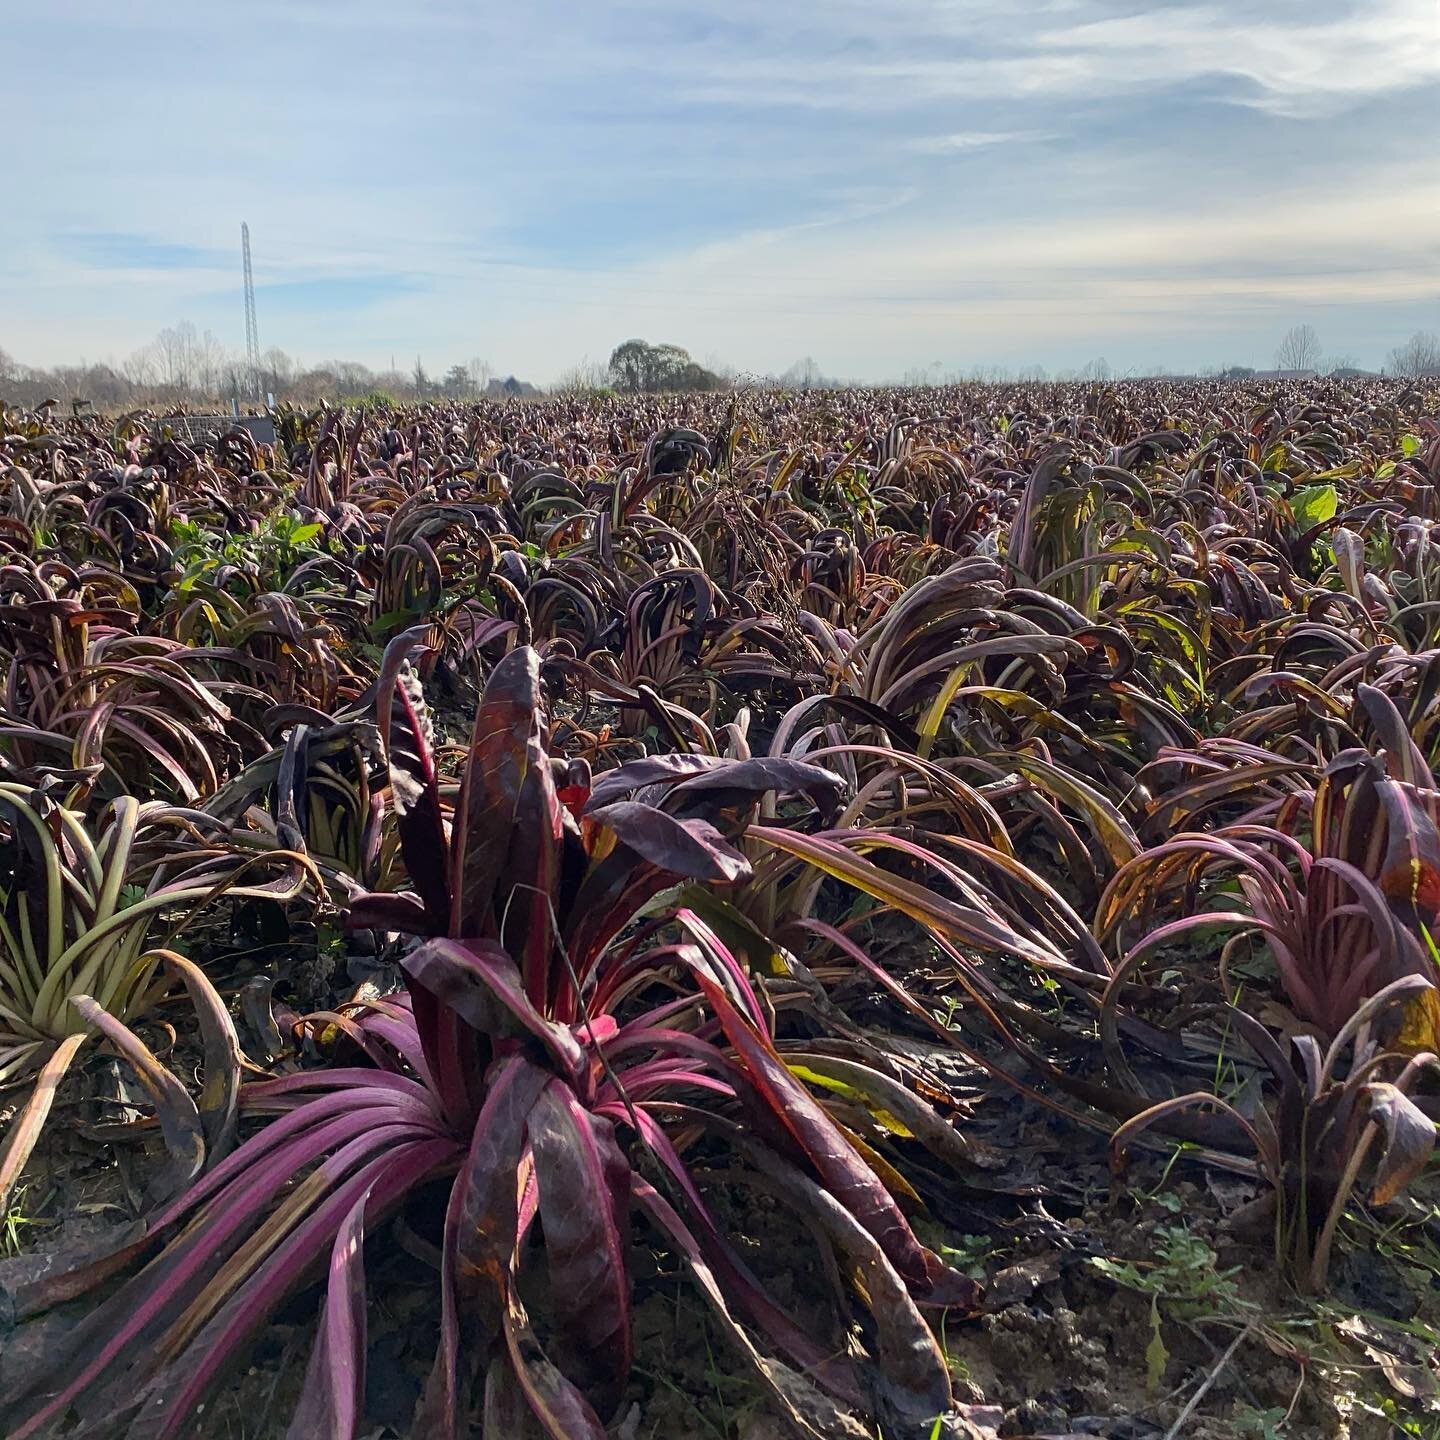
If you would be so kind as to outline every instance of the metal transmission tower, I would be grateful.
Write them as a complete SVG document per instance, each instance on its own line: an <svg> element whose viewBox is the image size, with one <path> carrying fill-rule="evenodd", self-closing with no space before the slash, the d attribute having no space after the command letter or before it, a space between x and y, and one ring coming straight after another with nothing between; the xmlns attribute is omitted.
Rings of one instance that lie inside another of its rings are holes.
<svg viewBox="0 0 1440 1440"><path fill-rule="evenodd" d="M250 372L252 396L257 401L262 398L260 361L249 231L247 222L242 222L242 239L246 328L247 361Z"/></svg>

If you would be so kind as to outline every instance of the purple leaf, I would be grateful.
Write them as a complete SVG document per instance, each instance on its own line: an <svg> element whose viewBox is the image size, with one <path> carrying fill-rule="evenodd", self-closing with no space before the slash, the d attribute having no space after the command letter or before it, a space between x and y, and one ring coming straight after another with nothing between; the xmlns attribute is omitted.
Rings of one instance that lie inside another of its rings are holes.
<svg viewBox="0 0 1440 1440"><path fill-rule="evenodd" d="M308 1268L330 1242L353 1207L370 1191L366 1213L373 1219L389 1212L396 1202L453 1157L453 1145L445 1141L421 1140L404 1145L387 1144L383 1154L337 1185L328 1173L334 1161L321 1168L327 1183L336 1185L316 1204L307 1204L299 1221L278 1245L267 1247L264 1260L187 1345L176 1362L162 1372L141 1396L141 1411L128 1433L129 1440L172 1440L238 1347L246 1343L301 1280Z"/></svg>
<svg viewBox="0 0 1440 1440"><path fill-rule="evenodd" d="M503 1320L504 1337L511 1367L533 1415L550 1440L607 1440L605 1429L582 1394L547 1357L529 1326L523 1307L512 1291L508 1295Z"/></svg>
<svg viewBox="0 0 1440 1440"><path fill-rule="evenodd" d="M769 1042L743 1018L715 983L697 973L696 977L741 1062L770 1112L782 1125L830 1191L874 1238L897 1270L924 1293L932 1288L933 1258L917 1240L892 1197L815 1100L790 1073Z"/></svg>
<svg viewBox="0 0 1440 1440"><path fill-rule="evenodd" d="M525 1129L538 1098L552 1077L543 1069L518 1055L501 1062L491 1080L485 1104L475 1125L473 1139L456 1183L459 1194L456 1211L454 1279L458 1296L479 1306L485 1332L492 1333L498 1327L517 1239L519 1170L526 1144Z"/></svg>
<svg viewBox="0 0 1440 1440"><path fill-rule="evenodd" d="M1436 1124L1402 1091L1394 1084L1370 1083L1363 1088L1369 1107L1369 1119L1384 1128L1385 1144L1376 1168L1371 1204L1380 1205L1392 1201L1425 1166L1436 1146Z"/></svg>
<svg viewBox="0 0 1440 1440"><path fill-rule="evenodd" d="M372 1191L367 1190L356 1202L343 1221L332 1248L325 1301L301 1397L286 1434L289 1440L352 1440L364 1411L366 1340L366 1292L363 1257L365 1211Z"/></svg>
<svg viewBox="0 0 1440 1440"><path fill-rule="evenodd" d="M749 803L765 793L802 793L815 803L826 823L835 814L845 787L840 777L819 765L782 757L766 756L730 762L684 780L672 787L665 799L665 806L673 813L700 813L709 815L720 809Z"/></svg>
<svg viewBox="0 0 1440 1440"><path fill-rule="evenodd" d="M560 889L565 825L553 771L538 736L529 742L526 771L517 796L511 843L502 872L499 898L505 901L496 919L496 932L508 952L517 958L527 994L535 1004L546 1009L556 984L565 984L551 973L560 920L553 903Z"/></svg>
<svg viewBox="0 0 1440 1440"><path fill-rule="evenodd" d="M587 812L586 820L608 827L622 844L668 875L715 883L734 883L749 876L749 863L708 821L701 819L679 819L653 807L636 801L619 801Z"/></svg>
<svg viewBox="0 0 1440 1440"><path fill-rule="evenodd" d="M851 1362L819 1343L775 1302L721 1234L702 1197L665 1132L642 1107L635 1110L643 1140L678 1187L689 1208L691 1230L684 1230L689 1245L698 1245L704 1259L722 1283L723 1291L755 1327L764 1332L790 1359L830 1393L852 1404L862 1404L864 1390ZM634 1183L635 1197L644 1204L648 1185L637 1176ZM651 1209L652 1219L660 1220L659 1214Z"/></svg>
<svg viewBox="0 0 1440 1440"><path fill-rule="evenodd" d="M587 813L652 786L657 786L657 793L664 793L661 788L702 774L726 763L718 757L685 753L669 753L629 761L598 777L592 784Z"/></svg>
<svg viewBox="0 0 1440 1440"><path fill-rule="evenodd" d="M423 902L430 932L442 930L449 916L451 900L446 863L448 852L433 754L433 729L417 678L403 669L409 654L425 634L423 626L397 637L387 647L377 685L377 722L390 773L391 793L406 871Z"/></svg>
<svg viewBox="0 0 1440 1440"><path fill-rule="evenodd" d="M508 653L493 670L479 705L452 828L450 934L461 938L493 933L492 914L500 878L513 844L517 805L529 767L542 761L547 774L549 768L540 741L544 716L538 652L522 646Z"/></svg>
<svg viewBox="0 0 1440 1440"><path fill-rule="evenodd" d="M431 932L430 914L419 897L408 892L387 893L372 892L359 895L350 901L344 915L344 924L349 930L368 928L397 931L404 934L425 935Z"/></svg>
<svg viewBox="0 0 1440 1440"><path fill-rule="evenodd" d="M564 1074L578 1081L584 1065L582 1048L566 1028L544 1019L525 995L513 960L496 944L483 940L459 941L439 938L425 943L402 960L402 968L414 983L439 1001L485 1038L530 1036L540 1041Z"/></svg>
<svg viewBox="0 0 1440 1440"><path fill-rule="evenodd" d="M586 1111L565 1084L553 1080L541 1095L530 1116L528 1132L534 1159L552 1302L567 1352L573 1350L586 1392L600 1414L612 1414L628 1382L631 1357L630 1290L627 1257L631 1172L628 1160L615 1141L611 1122Z"/></svg>

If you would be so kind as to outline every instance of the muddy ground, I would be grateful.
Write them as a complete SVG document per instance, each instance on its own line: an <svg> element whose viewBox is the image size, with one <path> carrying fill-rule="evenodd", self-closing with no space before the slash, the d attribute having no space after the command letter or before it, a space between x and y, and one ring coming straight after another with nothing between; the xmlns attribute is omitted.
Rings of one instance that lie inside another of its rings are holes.
<svg viewBox="0 0 1440 1440"><path fill-rule="evenodd" d="M970 1131L993 1150L991 1170L934 1179L915 1226L949 1261L986 1283L986 1312L974 1320L935 1319L972 1436L1082 1436L1140 1440L1176 1433L1200 1440L1359 1440L1440 1436L1440 1179L1433 1168L1405 1200L1348 1220L1327 1296L1302 1298L1279 1278L1270 1233L1244 1221L1256 1182L1190 1164L1185 1154L1140 1156L1121 1185L1110 1173L1105 1139L998 1091L979 1103ZM619 1440L780 1440L786 1432L677 1267L636 1223L635 1372L612 1431ZM103 1234L138 1214L149 1167L143 1143L108 1145L86 1137L85 1125L114 1112L119 1071L97 1052L64 1094L2 1241L8 1253L40 1254ZM367 1440L405 1435L435 1346L438 1292L423 1200L418 1213L382 1229L370 1240L371 1322L367 1387ZM254 1345L246 1365L202 1415L195 1440L271 1440L284 1435L314 1332L314 1290L296 1297ZM829 1281L808 1234L770 1199L719 1185L714 1203L742 1238L745 1257L794 1317L820 1334L833 1311ZM62 1338L83 1308L74 1306L5 1332L0 1357L0 1394ZM853 1440L880 1434L873 1423L830 1405L797 1379L797 1395L821 1433Z"/></svg>

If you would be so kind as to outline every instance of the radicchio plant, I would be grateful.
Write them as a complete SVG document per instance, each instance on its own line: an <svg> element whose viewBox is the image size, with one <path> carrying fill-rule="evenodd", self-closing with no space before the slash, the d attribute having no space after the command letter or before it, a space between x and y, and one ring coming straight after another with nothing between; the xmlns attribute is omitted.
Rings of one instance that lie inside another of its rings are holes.
<svg viewBox="0 0 1440 1440"><path fill-rule="evenodd" d="M600 1439L630 1379L631 1280L627 1257L635 1211L684 1263L723 1327L800 1432L817 1433L777 1382L777 1370L737 1321L833 1395L882 1417L888 1435L927 1437L951 1407L947 1368L919 1306L974 1308L979 1294L918 1241L889 1191L777 1051L761 994L727 946L690 910L635 917L678 881L732 884L750 869L719 826L741 827L759 795L802 791L829 810L838 781L801 761L659 757L626 766L595 783L559 787L548 752L538 654L522 647L497 665L484 694L454 811L442 800L423 702L396 659L388 665L380 712L404 857L416 892L358 899L349 920L431 936L404 957L405 991L333 1017L370 1063L289 1075L244 1088L244 1111L275 1117L150 1224L159 1253L81 1326L72 1362L10 1402L12 1440L35 1435L67 1415L132 1414L131 1436L178 1436L226 1364L328 1255L323 1315L294 1435L354 1436L363 1414L365 1339L364 1240L424 1186L448 1186L442 1250L440 1343L412 1433L432 1438L466 1434L474 1381L483 1374L486 1434L516 1434L522 1406L554 1440ZM867 1309L873 1366L803 1330L770 1298L721 1231L691 1156L716 1153L806 1214L841 1259ZM549 1274L547 1342L542 1345L522 1297L529 1268L542 1262Z"/></svg>

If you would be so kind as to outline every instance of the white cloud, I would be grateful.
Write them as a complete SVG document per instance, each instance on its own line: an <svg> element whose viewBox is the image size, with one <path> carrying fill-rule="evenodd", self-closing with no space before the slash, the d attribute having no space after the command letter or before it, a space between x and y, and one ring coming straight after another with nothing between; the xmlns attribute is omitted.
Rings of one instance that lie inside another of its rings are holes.
<svg viewBox="0 0 1440 1440"><path fill-rule="evenodd" d="M1036 130L1012 131L967 131L920 138L911 143L911 148L922 153L944 155L992 148L998 146L1049 141L1057 138L1055 132Z"/></svg>
<svg viewBox="0 0 1440 1440"><path fill-rule="evenodd" d="M1288 23L1259 17L1251 6L1236 10L1220 6L1184 6L1092 21L1038 34L1036 43L1044 49L1082 60L1097 75L1119 83L1164 86L1207 76L1236 77L1254 88L1240 99L1286 115L1328 114L1368 97L1440 81L1440 10L1433 0L1367 0L1346 5L1340 14L1322 3L1307 7Z"/></svg>
<svg viewBox="0 0 1440 1440"><path fill-rule="evenodd" d="M932 0L894 0L886 6L840 4L831 27L817 32L804 5L764 19L764 47L746 52L712 44L691 54L686 72L696 94L705 99L824 109L904 110L920 99L971 100L1081 99L1163 91L1194 81L1239 82L1225 99L1290 115L1330 114L1373 96L1412 89L1440 79L1440 8L1431 0L1270 0L1258 15L1253 0L1151 6L1114 15L1108 0L1067 0L1063 3L936 3Z"/></svg>

